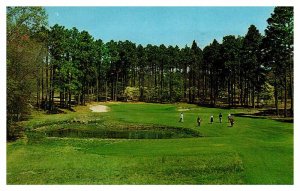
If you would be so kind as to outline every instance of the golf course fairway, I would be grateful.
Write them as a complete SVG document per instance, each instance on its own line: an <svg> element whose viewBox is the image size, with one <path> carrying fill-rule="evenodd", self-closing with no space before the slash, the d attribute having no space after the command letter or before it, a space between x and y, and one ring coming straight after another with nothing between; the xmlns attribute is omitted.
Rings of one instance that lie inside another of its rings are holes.
<svg viewBox="0 0 300 191"><path fill-rule="evenodd" d="M137 103L116 103L96 103L86 106L75 106L75 112L68 111L64 113L51 115L33 111L31 119L22 123L26 128L24 137L16 141L7 143L7 184L128 184L132 185L141 184L177 184L209 185L222 184L293 184L293 123L281 122L273 119L240 114L255 112L250 109L225 109L201 107L190 104L159 104ZM103 105L107 106L107 112L93 112L89 107ZM226 119L229 113L233 115L235 120L232 128ZM184 113L184 122L179 122L180 112ZM219 112L223 115L222 123L219 123ZM201 119L200 128L196 122L199 115ZM214 123L210 123L210 115L214 115Z"/></svg>

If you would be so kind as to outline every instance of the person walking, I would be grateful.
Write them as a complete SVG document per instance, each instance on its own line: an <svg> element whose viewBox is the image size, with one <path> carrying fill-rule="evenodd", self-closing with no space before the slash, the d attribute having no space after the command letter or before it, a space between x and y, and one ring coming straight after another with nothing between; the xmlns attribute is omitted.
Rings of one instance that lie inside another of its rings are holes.
<svg viewBox="0 0 300 191"><path fill-rule="evenodd" d="M210 122L212 125L213 121L213 115L211 115L210 118Z"/></svg>
<svg viewBox="0 0 300 191"><path fill-rule="evenodd" d="M219 122L222 123L222 114L220 112L219 117Z"/></svg>
<svg viewBox="0 0 300 191"><path fill-rule="evenodd" d="M197 121L199 128L201 124L201 120L200 116L198 116Z"/></svg>
<svg viewBox="0 0 300 191"><path fill-rule="evenodd" d="M234 123L234 119L231 115L230 120L231 127L233 127Z"/></svg>
<svg viewBox="0 0 300 191"><path fill-rule="evenodd" d="M179 122L183 122L184 121L183 118L183 113L181 111L180 118Z"/></svg>

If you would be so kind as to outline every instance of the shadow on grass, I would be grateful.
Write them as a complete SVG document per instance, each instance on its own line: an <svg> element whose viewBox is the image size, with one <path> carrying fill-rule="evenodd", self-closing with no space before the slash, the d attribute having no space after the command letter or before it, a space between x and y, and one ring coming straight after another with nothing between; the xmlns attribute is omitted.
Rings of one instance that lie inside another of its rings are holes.
<svg viewBox="0 0 300 191"><path fill-rule="evenodd" d="M279 110L279 116L276 115L276 110L274 109L263 109L265 110L260 110L257 112L252 114L248 113L238 113L234 114L234 116L241 117L253 118L258 119L272 119L277 121L289 123L293 123L293 117L282 117L284 113L284 110L282 109ZM286 114L289 116L291 116L290 111Z"/></svg>

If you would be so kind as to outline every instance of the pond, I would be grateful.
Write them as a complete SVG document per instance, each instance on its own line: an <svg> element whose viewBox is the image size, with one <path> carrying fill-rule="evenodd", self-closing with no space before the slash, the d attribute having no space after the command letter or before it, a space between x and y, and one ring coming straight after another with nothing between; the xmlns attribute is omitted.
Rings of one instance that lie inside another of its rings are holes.
<svg viewBox="0 0 300 191"><path fill-rule="evenodd" d="M116 139L165 139L180 138L184 138L201 137L201 134L197 131L191 129L185 128L169 127L163 126L165 127L158 127L154 126L148 127L143 126L142 128L127 128L129 127L117 129L99 128L90 129L82 128L75 128L64 126L63 128L47 129L40 131L31 131L29 134L33 137L41 136L45 137L58 137L62 138L66 137L79 138L98 138L105 139L103 138ZM36 134L33 136L31 135Z"/></svg>

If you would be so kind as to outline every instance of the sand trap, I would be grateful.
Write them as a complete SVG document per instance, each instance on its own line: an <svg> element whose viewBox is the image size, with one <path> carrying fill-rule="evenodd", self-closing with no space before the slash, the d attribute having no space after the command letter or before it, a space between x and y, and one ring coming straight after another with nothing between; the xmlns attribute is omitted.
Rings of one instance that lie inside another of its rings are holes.
<svg viewBox="0 0 300 191"><path fill-rule="evenodd" d="M178 111L189 111L191 109L178 109Z"/></svg>
<svg viewBox="0 0 300 191"><path fill-rule="evenodd" d="M109 108L107 106L101 105L96 105L98 106L93 106L89 108L93 111L91 112L108 112Z"/></svg>

